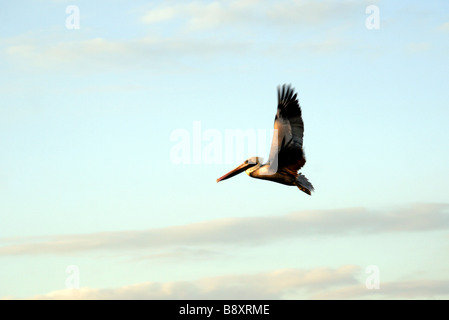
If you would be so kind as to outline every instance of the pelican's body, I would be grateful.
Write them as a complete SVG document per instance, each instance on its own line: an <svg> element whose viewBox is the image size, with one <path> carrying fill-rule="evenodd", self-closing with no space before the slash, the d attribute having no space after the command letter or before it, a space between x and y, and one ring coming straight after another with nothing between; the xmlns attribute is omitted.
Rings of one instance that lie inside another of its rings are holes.
<svg viewBox="0 0 449 320"><path fill-rule="evenodd" d="M217 182L227 179L244 171L251 177L259 179L267 180L287 185L296 186L301 190L310 195L314 189L312 185L298 170L303 167L306 161L302 147L303 143L303 138L304 126L300 107L293 89L289 85L285 85L281 88L278 87L278 106L274 124L275 130L268 163L262 164L261 158L257 157L251 157L242 164L217 180Z"/></svg>
<svg viewBox="0 0 449 320"><path fill-rule="evenodd" d="M246 173L250 176L254 178L273 181L276 182L287 185L294 185L296 180L295 176L286 172L282 172L269 173L269 164L266 164L259 167L256 170Z"/></svg>

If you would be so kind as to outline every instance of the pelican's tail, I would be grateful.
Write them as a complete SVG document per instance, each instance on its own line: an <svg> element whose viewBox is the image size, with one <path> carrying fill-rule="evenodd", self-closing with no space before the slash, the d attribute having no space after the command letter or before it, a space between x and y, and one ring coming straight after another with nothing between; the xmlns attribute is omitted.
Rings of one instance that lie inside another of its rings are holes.
<svg viewBox="0 0 449 320"><path fill-rule="evenodd" d="M295 184L300 190L308 194L309 195L311 195L311 192L314 191L314 187L313 186L305 176L300 173L299 173L296 179Z"/></svg>

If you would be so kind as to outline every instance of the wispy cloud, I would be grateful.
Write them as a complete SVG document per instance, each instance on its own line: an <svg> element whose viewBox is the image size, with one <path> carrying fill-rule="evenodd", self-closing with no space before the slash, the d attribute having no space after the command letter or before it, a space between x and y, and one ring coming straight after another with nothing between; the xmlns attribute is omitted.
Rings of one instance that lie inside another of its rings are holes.
<svg viewBox="0 0 449 320"><path fill-rule="evenodd" d="M397 281L381 282L379 289L368 289L361 285L356 285L346 286L335 289L320 292L313 295L312 298L319 299L362 299L364 298L371 299L434 299L449 296L449 280L445 279L440 280L412 279L408 281Z"/></svg>
<svg viewBox="0 0 449 320"><path fill-rule="evenodd" d="M299 290L303 292L314 292L344 285L356 285L358 282L356 278L360 267L347 265L336 269L328 268L319 268L306 270L300 269L283 269L253 274L243 274L219 276L199 279L195 281L158 282L147 282L110 289L101 289L85 288L61 290L34 297L32 299L279 299L288 294L294 293Z"/></svg>
<svg viewBox="0 0 449 320"><path fill-rule="evenodd" d="M236 0L232 1L220 1L208 2L200 1L163 3L153 7L142 16L141 21L147 24L154 24L177 20L179 24L179 29L190 32L223 28L229 28L234 29L251 26L276 28L306 26L347 21L358 13L363 15L363 4L358 1L322 1L318 2L308 0L286 1L248 0Z"/></svg>
<svg viewBox="0 0 449 320"><path fill-rule="evenodd" d="M432 46L431 43L425 42L421 42L423 43L412 43L407 46L407 51L411 53L420 53L428 51Z"/></svg>
<svg viewBox="0 0 449 320"><path fill-rule="evenodd" d="M63 254L95 250L154 249L188 246L231 245L256 245L287 238L300 237L319 234L324 235L344 235L386 233L391 232L410 232L449 229L449 223L448 204L416 204L406 208L383 210L378 211L361 208L315 211L304 211L281 216L252 217L220 219L185 225L155 229L97 233L78 235L66 235L28 239L24 238L14 241L3 239L3 244L0 248L0 255Z"/></svg>
<svg viewBox="0 0 449 320"><path fill-rule="evenodd" d="M443 280L411 279L407 281L397 281L381 282L378 289L367 289L361 267L354 265L345 265L337 268L282 269L252 274L239 274L202 278L190 281L158 282L146 282L114 288L85 288L60 290L32 297L30 299L81 299L85 300L94 299L191 299L195 300L220 299L364 299L428 299L449 297L449 280Z"/></svg>
<svg viewBox="0 0 449 320"><path fill-rule="evenodd" d="M449 22L447 22L440 24L436 29L437 31L444 32L449 32Z"/></svg>
<svg viewBox="0 0 449 320"><path fill-rule="evenodd" d="M326 54L336 49L348 48L351 41L340 38L340 31L365 14L363 5L357 1L333 1L317 2L308 0L275 2L250 0L238 1L208 2L200 1L159 3L140 15L139 21L145 35L130 39L113 39L92 34L87 28L69 35L60 30L42 30L9 38L0 39L0 55L14 66L28 72L35 70L42 72L55 71L62 72L85 73L136 70L168 71L190 70L192 64L184 61L190 58L219 57L223 55L254 54L266 54L271 56L279 50L279 41L283 42L281 52L298 52L314 54L318 53ZM201 68L201 64L195 64L196 68ZM327 30L321 34L318 30Z"/></svg>
<svg viewBox="0 0 449 320"><path fill-rule="evenodd" d="M154 73L163 68L166 71L183 69L183 64L179 58L187 56L194 57L198 54L202 56L221 54L228 52L235 53L245 48L245 44L237 41L231 41L223 42L214 40L175 38L163 38L155 36L131 40L111 40L103 38L97 38L74 41L62 41L55 43L37 43L32 38L20 43L10 43L4 50L5 57L16 65L26 69L31 67L35 70L67 72L68 71L80 73L103 72L136 69L151 69Z"/></svg>

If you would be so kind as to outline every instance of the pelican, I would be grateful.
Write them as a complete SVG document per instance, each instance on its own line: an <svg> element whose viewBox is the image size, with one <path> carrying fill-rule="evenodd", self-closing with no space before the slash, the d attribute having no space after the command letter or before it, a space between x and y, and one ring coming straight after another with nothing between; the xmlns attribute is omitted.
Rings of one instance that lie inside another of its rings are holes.
<svg viewBox="0 0 449 320"><path fill-rule="evenodd" d="M244 171L251 177L259 179L267 180L291 186L296 186L302 191L310 195L314 188L305 176L298 172L304 165L306 161L303 149L303 141L304 125L300 107L297 99L297 95L291 85L285 85L277 88L278 100L277 111L274 122L274 133L268 161L262 165L262 158L258 157L252 157L248 159L236 168L216 180L218 182L228 179Z"/></svg>

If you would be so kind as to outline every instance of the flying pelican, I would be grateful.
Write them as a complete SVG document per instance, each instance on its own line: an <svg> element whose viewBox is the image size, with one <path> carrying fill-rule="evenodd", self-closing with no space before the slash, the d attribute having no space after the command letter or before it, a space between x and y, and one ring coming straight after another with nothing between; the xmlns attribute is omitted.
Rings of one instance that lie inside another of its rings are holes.
<svg viewBox="0 0 449 320"><path fill-rule="evenodd" d="M313 186L303 174L297 172L303 167L306 161L302 146L303 142L304 123L302 119L301 110L297 98L297 94L291 86L284 84L281 88L277 87L278 99L278 104L274 124L274 133L268 162L263 165L261 157L252 157L247 160L236 168L218 179L217 182L230 178L244 171L251 177L280 183L285 185L296 186L302 191L310 195L314 190Z"/></svg>

